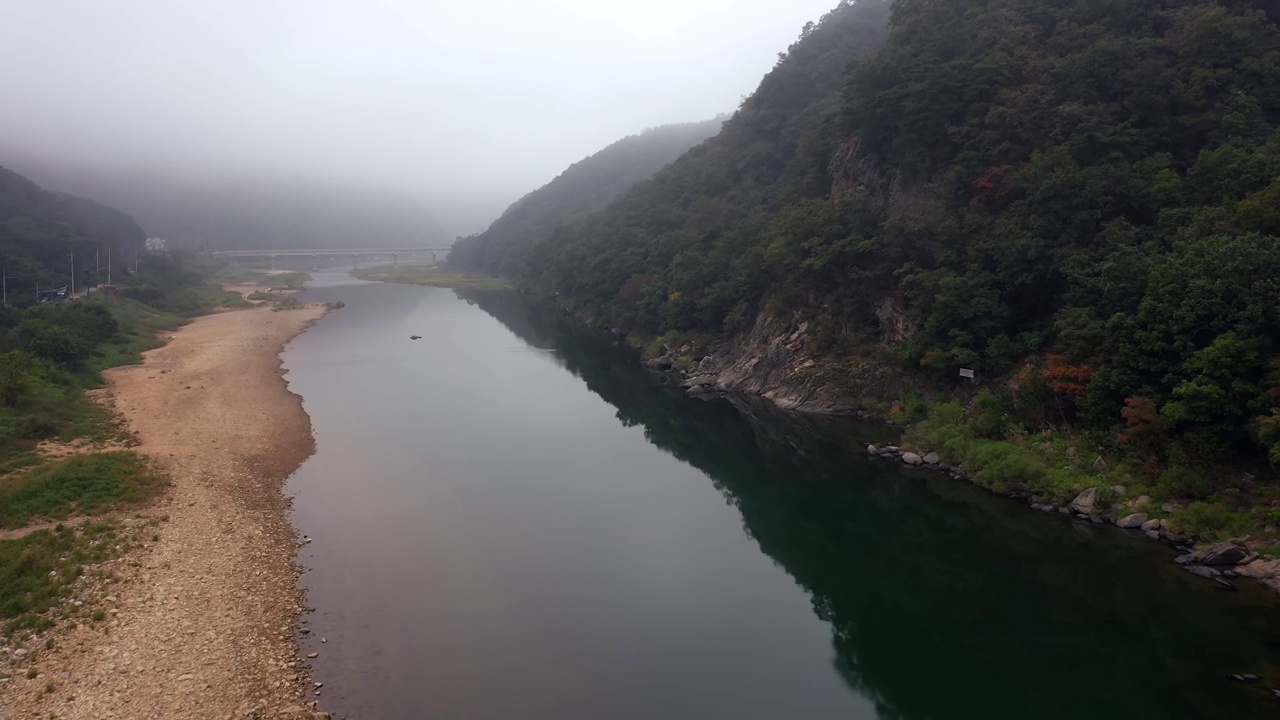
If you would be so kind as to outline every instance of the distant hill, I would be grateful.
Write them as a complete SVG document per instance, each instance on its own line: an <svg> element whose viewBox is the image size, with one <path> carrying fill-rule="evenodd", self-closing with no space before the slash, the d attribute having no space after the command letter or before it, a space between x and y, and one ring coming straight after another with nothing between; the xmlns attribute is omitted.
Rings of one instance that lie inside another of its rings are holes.
<svg viewBox="0 0 1280 720"><path fill-rule="evenodd" d="M306 178L258 175L246 172L234 175L132 169L106 166L63 164L10 152L1 154L16 158L12 164L45 186L96 198L126 211L136 217L148 236L164 238L172 247L215 250L263 247L305 247L448 246L451 239L432 215L408 195L359 185Z"/></svg>
<svg viewBox="0 0 1280 720"><path fill-rule="evenodd" d="M450 264L468 271L507 275L521 273L530 249L548 238L557 227L572 224L599 210L635 184L649 178L691 148L719 132L724 117L706 121L661 126L618 141L597 153L572 165L548 184L528 194L510 206L485 232L459 241L449 256Z"/></svg>
<svg viewBox="0 0 1280 720"><path fill-rule="evenodd" d="M4 167L0 167L0 260L10 293L32 291L37 283L45 286L66 284L70 281L71 251L75 250L80 263L77 269L77 282L88 281L96 251L105 265L108 248L116 259L131 256L145 245L145 233L130 215L87 199L43 189L30 180Z"/></svg>

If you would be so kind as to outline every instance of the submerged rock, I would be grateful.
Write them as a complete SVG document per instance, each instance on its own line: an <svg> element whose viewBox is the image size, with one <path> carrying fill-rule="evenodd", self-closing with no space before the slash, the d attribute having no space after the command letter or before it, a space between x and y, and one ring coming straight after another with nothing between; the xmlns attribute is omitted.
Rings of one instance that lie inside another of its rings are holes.
<svg viewBox="0 0 1280 720"><path fill-rule="evenodd" d="M1211 567L1200 565L1185 565L1184 569L1195 575L1209 579L1213 579L1220 576L1221 572Z"/></svg>

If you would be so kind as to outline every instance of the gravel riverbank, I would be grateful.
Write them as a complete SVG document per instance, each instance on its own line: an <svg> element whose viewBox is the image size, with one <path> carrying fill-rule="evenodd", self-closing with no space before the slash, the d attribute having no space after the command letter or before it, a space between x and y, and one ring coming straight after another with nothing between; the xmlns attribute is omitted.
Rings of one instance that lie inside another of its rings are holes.
<svg viewBox="0 0 1280 720"><path fill-rule="evenodd" d="M0 707L0 718L312 718L315 698L295 641L295 626L305 603L297 588L296 537L288 517L289 501L281 492L283 481L314 449L309 419L283 379L279 355L285 344L326 312L322 305L276 312L261 306L202 317L177 331L165 346L146 354L145 364L109 370L106 398L140 440L137 449L151 458L173 484L156 504L124 522L155 527L113 567L120 579L104 600L108 619L103 627L58 627L51 648L40 651L37 679L14 679Z"/></svg>

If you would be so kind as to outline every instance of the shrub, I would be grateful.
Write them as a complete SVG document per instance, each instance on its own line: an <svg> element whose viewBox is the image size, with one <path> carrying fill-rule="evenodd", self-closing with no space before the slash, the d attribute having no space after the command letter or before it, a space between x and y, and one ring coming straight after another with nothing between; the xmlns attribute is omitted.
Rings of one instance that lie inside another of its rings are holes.
<svg viewBox="0 0 1280 720"><path fill-rule="evenodd" d="M981 470L977 476L981 484L995 491L1004 493L1013 492L1034 492L1040 489L1044 475L1044 469L1021 454L1008 454L997 459Z"/></svg>
<svg viewBox="0 0 1280 720"><path fill-rule="evenodd" d="M1196 536L1205 540L1219 540L1245 531L1245 518L1220 504L1200 501L1191 503L1186 507L1174 512L1169 521L1178 531Z"/></svg>
<svg viewBox="0 0 1280 720"><path fill-rule="evenodd" d="M1192 499L1205 499L1214 493L1214 483L1207 473L1198 467L1177 465L1168 468L1161 475L1157 484L1157 491L1161 496Z"/></svg>

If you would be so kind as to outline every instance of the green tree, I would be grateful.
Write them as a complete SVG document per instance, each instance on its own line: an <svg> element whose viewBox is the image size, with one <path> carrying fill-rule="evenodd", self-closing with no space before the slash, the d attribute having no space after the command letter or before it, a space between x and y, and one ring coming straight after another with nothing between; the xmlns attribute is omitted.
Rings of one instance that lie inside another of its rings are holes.
<svg viewBox="0 0 1280 720"><path fill-rule="evenodd" d="M19 349L0 354L0 398L6 407L16 406L28 392L34 380L38 366L34 358Z"/></svg>

